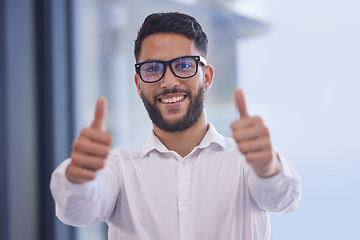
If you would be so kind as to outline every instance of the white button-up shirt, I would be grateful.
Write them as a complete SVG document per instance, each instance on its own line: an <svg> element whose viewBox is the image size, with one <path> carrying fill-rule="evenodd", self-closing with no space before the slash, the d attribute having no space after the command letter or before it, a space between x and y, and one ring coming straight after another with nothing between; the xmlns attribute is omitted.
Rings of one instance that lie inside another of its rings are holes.
<svg viewBox="0 0 360 240"><path fill-rule="evenodd" d="M282 171L272 178L260 178L252 169L238 149L235 140L221 136L211 124L209 129L200 144L189 154L183 158L174 151L169 151L152 132L143 146L132 152L120 148L112 151L106 160L104 168L98 171L96 179L84 184L74 184L67 180L65 173L70 161L66 160L54 171L51 181L51 190L56 203L56 214L64 223L75 226L85 226L105 220L109 226L108 240L270 240L270 231L269 212L282 213L294 210L299 203L301 192L301 180L291 165L276 151L282 165Z"/></svg>

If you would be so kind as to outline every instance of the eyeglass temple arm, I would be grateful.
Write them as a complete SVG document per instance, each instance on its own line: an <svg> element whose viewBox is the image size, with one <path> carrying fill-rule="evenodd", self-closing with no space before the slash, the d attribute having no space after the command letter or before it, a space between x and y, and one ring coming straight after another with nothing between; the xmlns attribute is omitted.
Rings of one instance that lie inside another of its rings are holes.
<svg viewBox="0 0 360 240"><path fill-rule="evenodd" d="M200 62L204 64L206 66L207 66L207 62L206 59L201 56L199 56L200 58Z"/></svg>

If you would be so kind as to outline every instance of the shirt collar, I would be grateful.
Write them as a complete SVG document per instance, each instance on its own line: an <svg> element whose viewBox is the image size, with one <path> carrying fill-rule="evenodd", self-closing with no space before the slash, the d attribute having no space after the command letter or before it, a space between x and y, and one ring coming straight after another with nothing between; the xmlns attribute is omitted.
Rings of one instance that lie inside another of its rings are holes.
<svg viewBox="0 0 360 240"><path fill-rule="evenodd" d="M209 124L209 129L200 143L196 148L206 148L210 146L211 144L215 144L219 146L222 150L224 150L226 146L225 139L221 134L217 132L214 126L210 123ZM152 131L146 142L139 149L141 157L143 157L150 152L154 150L161 152L166 153L170 152L163 144L155 135L153 131Z"/></svg>

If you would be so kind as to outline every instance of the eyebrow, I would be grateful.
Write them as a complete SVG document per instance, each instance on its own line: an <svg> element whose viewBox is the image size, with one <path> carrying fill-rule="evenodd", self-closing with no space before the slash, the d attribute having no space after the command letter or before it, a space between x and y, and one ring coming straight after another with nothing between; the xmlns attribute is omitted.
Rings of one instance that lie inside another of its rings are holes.
<svg viewBox="0 0 360 240"><path fill-rule="evenodd" d="M163 61L161 62L171 61L171 60L187 56L193 56L191 55L183 55L181 56L177 56L179 57L172 58L168 60L153 59L150 58L143 61L141 62L152 61Z"/></svg>
<svg viewBox="0 0 360 240"><path fill-rule="evenodd" d="M157 61L164 62L171 61L172 60L183 57L188 56L188 55L184 55L185 56L180 56L175 58L169 59L171 60L167 60L151 59L147 59L141 62L143 62ZM207 65L207 60L203 57L201 55L197 55L200 57L200 62L204 64L206 67ZM190 56L191 56L193 55L189 55Z"/></svg>
<svg viewBox="0 0 360 240"><path fill-rule="evenodd" d="M154 59L147 59L141 62L154 61L162 61L164 60Z"/></svg>

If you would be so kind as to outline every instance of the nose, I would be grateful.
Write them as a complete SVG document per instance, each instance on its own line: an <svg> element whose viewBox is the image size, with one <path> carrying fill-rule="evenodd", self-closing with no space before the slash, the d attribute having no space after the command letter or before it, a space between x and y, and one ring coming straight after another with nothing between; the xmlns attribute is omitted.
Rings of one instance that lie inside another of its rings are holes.
<svg viewBox="0 0 360 240"><path fill-rule="evenodd" d="M162 79L161 80L161 88L168 88L170 89L175 87L179 85L180 84L180 80L175 76L171 70L169 64L167 67L166 65L165 73Z"/></svg>

